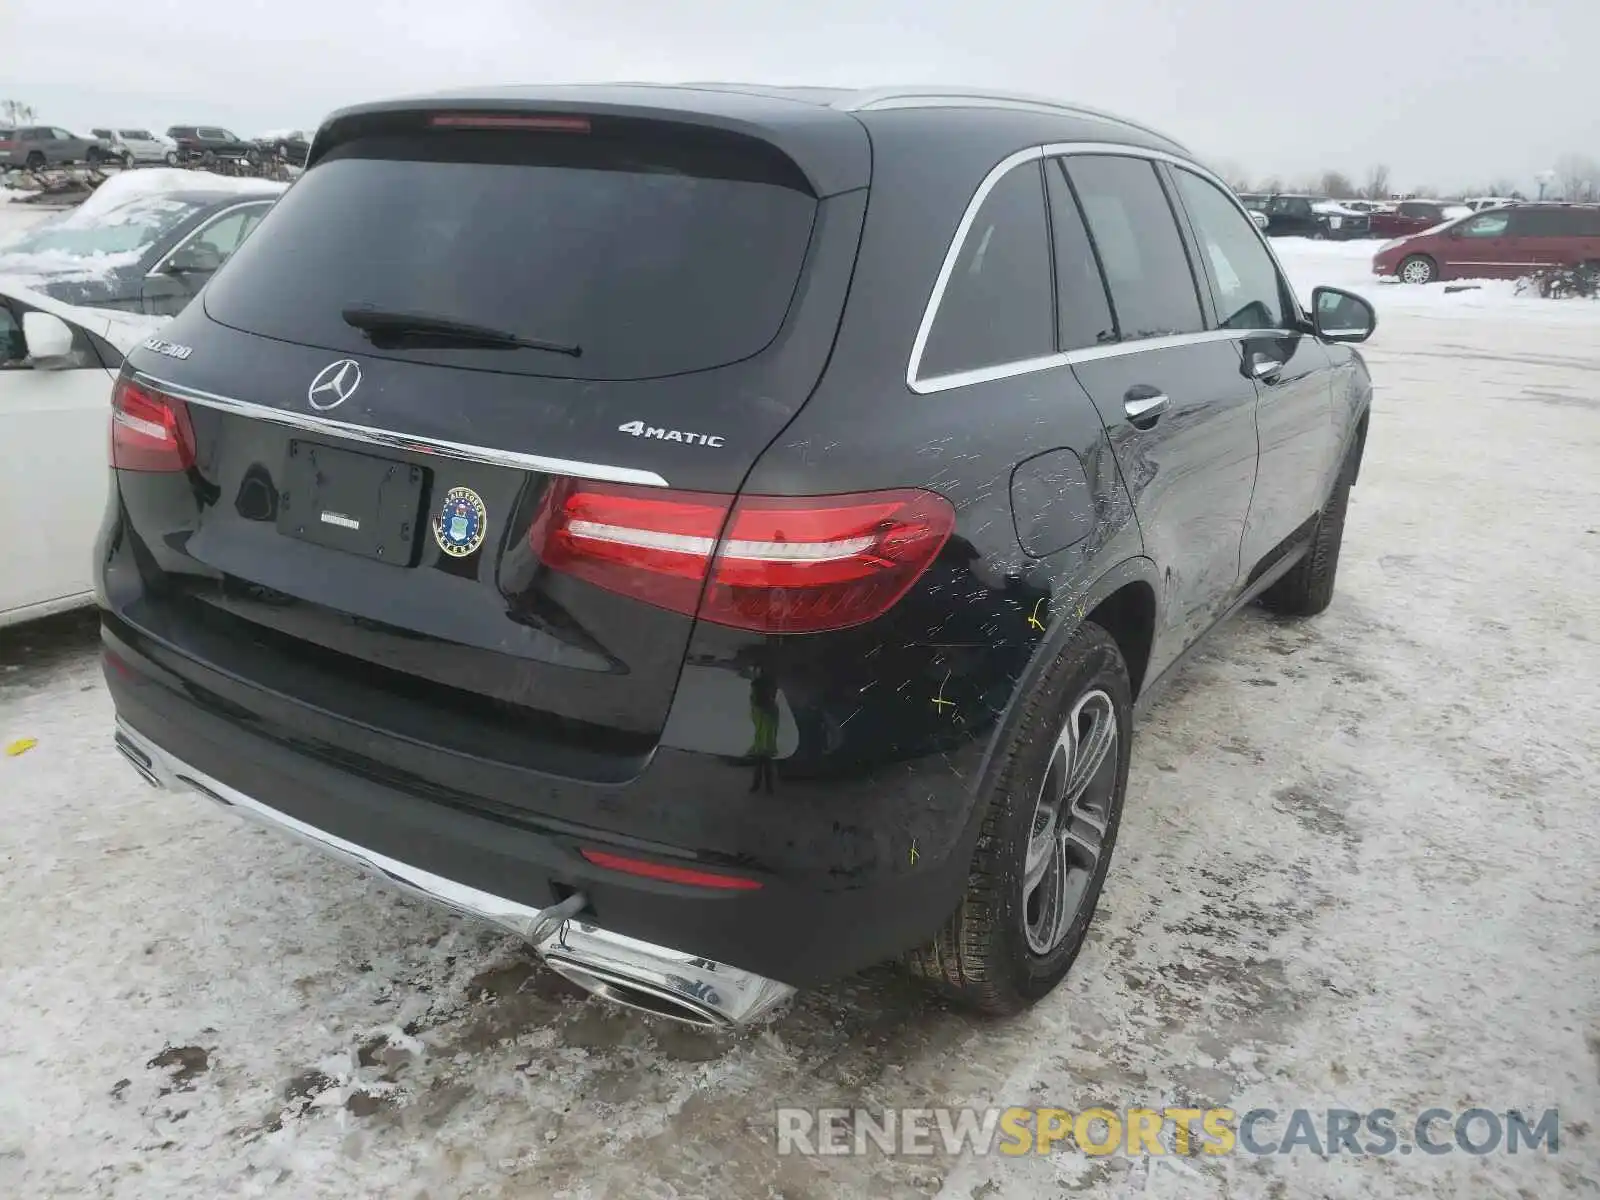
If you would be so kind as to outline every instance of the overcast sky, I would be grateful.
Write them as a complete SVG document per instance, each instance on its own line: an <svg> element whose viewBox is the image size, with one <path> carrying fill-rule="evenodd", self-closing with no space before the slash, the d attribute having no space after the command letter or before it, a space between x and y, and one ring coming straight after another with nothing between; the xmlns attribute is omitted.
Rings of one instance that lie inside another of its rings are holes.
<svg viewBox="0 0 1600 1200"><path fill-rule="evenodd" d="M1396 186L1479 187L1502 175L1524 185L1567 152L1600 157L1600 0L1106 0L1089 4L1058 0L357 0L0 0L0 97L32 102L42 119L69 126L219 122L248 137L273 128L312 126L340 104L449 86L605 79L744 79L797 83L968 83L1050 94L1123 113L1172 133L1215 165L1300 180L1330 166L1358 178L1374 163L1388 163Z"/></svg>

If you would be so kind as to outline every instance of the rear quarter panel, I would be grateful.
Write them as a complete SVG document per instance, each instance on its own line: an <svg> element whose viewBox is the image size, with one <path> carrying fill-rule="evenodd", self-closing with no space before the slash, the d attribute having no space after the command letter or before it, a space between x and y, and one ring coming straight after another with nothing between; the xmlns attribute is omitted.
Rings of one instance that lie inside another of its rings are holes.
<svg viewBox="0 0 1600 1200"><path fill-rule="evenodd" d="M736 712L725 728L708 728L695 697L716 694L776 695L783 718L777 757L780 797L834 814L835 838L815 853L840 882L947 867L952 903L964 878L987 768L1025 678L1091 604L1097 584L1122 565L1142 560L1138 529L1100 417L1068 367L923 395L911 391L904 378L917 326L967 202L986 171L1020 145L968 144L958 121L921 122L912 114L873 114L874 176L860 252L832 362L808 404L773 441L744 482L749 493L805 495L915 486L939 493L956 509L956 530L936 562L889 614L864 626L824 635L762 637L701 623L696 628L664 742L709 754L737 753L752 743L749 719ZM1012 478L1019 463L1053 451L1067 451L1081 463L1083 486L1060 501L1075 508L1058 528L1076 530L1075 540L1040 558L1023 550L1012 508Z"/></svg>

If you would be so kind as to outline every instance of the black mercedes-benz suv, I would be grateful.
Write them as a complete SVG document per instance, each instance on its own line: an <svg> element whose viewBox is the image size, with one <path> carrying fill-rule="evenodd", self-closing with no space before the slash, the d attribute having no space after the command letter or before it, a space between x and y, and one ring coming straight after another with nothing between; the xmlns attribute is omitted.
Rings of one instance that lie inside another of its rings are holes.
<svg viewBox="0 0 1600 1200"><path fill-rule="evenodd" d="M305 172L188 308L128 359L114 393L111 499L98 555L105 663L121 751L151 783L191 790L526 938L555 970L612 999L703 1024L750 1021L802 988L893 958L983 1010L1016 1011L1056 985L1083 943L1118 833L1134 708L1211 626L1252 599L1288 615L1328 605L1372 392L1356 343L1375 327L1365 300L1322 288L1303 309L1258 229L1224 185L1169 138L1095 111L1046 101L958 93L686 85L540 88L365 105L334 113L315 135Z"/></svg>

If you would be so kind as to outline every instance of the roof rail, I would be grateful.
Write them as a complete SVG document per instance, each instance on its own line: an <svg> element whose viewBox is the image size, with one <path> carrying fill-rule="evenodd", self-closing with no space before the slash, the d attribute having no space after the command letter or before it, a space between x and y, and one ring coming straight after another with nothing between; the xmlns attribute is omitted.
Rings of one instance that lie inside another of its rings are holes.
<svg viewBox="0 0 1600 1200"><path fill-rule="evenodd" d="M1045 96L983 89L924 87L888 87L858 91L836 103L835 107L848 111L928 106L933 107L976 102L983 106L1026 109L1088 117L1124 125L1181 148L1188 150L1166 133L1114 113Z"/></svg>

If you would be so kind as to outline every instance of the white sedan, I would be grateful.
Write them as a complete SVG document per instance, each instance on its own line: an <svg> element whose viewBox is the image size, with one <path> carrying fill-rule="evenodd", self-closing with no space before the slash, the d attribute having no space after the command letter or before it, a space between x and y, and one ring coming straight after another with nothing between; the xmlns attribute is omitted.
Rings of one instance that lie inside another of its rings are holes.
<svg viewBox="0 0 1600 1200"><path fill-rule="evenodd" d="M111 389L124 355L166 322L164 318L67 305L0 277L0 411L7 433L0 441L0 512L7 515L0 532L0 627L92 602L93 548L108 497L108 448Z"/></svg>

